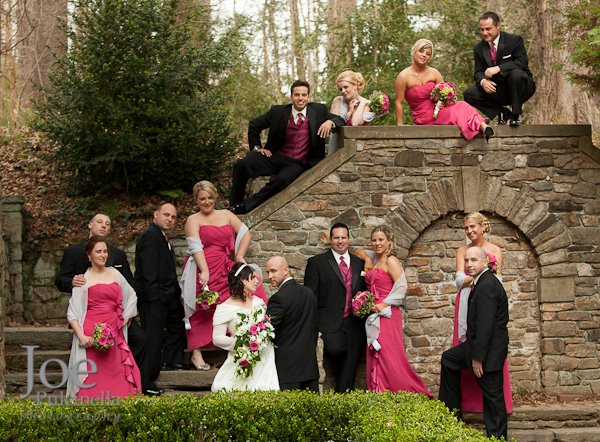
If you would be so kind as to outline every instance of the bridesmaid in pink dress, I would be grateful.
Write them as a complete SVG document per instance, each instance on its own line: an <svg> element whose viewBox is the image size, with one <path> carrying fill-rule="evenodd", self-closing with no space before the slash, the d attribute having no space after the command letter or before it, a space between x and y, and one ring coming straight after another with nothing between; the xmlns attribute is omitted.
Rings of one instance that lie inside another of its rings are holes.
<svg viewBox="0 0 600 442"><path fill-rule="evenodd" d="M478 211L466 215L463 219L464 230L467 237L471 242L458 248L456 258L456 283L458 291L455 306L453 341L452 345L456 346L465 340L468 299L470 292L470 285L473 278L465 274L464 267L464 259L466 251L469 247L476 246L483 248L488 256L496 257L496 276L501 280L501 272L503 259L501 249L484 238L484 234L490 231L490 224L488 219ZM472 370L464 369L461 376L461 396L462 404L460 409L464 412L474 412L481 413L483 409L483 401L482 394ZM508 358L503 367L504 381L503 386L506 409L507 413L512 413L513 404L508 362Z"/></svg>
<svg viewBox="0 0 600 442"><path fill-rule="evenodd" d="M183 293L186 322L187 348L192 351L192 362L197 370L210 370L210 365L205 362L200 349L212 345L213 317L216 305L225 302L230 296L228 282L228 275L235 262L245 262L245 255L248 249L251 237L248 229L237 216L228 210L216 210L215 206L218 194L214 185L208 181L200 181L193 188L194 197L201 211L188 216L185 227L186 239L188 243L188 257L185 262L182 277ZM195 304L196 295L207 285L211 291L219 292L220 296L216 304L205 311ZM261 297L266 303L267 299L264 287L261 282L255 295Z"/></svg>
<svg viewBox="0 0 600 442"><path fill-rule="evenodd" d="M67 317L74 332L69 368L73 367L85 359L95 362L96 368L94 373L81 374L77 383L71 378L67 385L67 395L72 398L83 401L94 399L110 402L110 397L126 397L141 393L141 384L140 373L126 340L126 326L137 313L137 298L134 291L121 274L112 267L107 268L105 264L108 257L108 247L103 237L93 235L86 244L85 251L91 263L91 267L84 275L86 281L84 286L74 288L70 301ZM92 335L96 324L105 322L111 329L115 337L115 344L106 350L99 350L93 347ZM81 364L78 371L93 371L89 365ZM80 385L95 385L90 388L79 388Z"/></svg>
<svg viewBox="0 0 600 442"><path fill-rule="evenodd" d="M395 245L395 238L392 232L385 226L378 226L373 230L371 237L372 247L375 252L374 259L367 258L366 265L366 281L368 288L375 296L375 305L366 323L367 337L367 386L370 391L405 391L425 394L431 398L431 393L422 380L414 371L409 362L405 351L403 331L403 323L401 305L407 289L406 278L401 264L396 256Z"/></svg>
<svg viewBox="0 0 600 442"><path fill-rule="evenodd" d="M459 101L440 110L437 118L433 117L435 104L430 98L430 94L435 85L444 81L440 73L437 69L428 66L434 51L432 42L426 39L420 39L413 46L411 52L413 59L412 64L401 72L398 76L395 83L395 108L397 125L403 125L403 109L402 104L405 98L411 110L414 123L418 125L454 125L458 126L464 138L471 141L480 131L487 141L493 134L493 129L486 125L484 118L479 114L477 110L464 101Z"/></svg>

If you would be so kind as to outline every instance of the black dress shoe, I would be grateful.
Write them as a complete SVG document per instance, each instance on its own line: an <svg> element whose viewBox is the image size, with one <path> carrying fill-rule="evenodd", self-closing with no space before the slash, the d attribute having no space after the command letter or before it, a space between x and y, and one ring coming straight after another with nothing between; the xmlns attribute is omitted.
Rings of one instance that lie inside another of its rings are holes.
<svg viewBox="0 0 600 442"><path fill-rule="evenodd" d="M519 126L523 123L519 114L512 114L511 117L509 124L510 126L515 127Z"/></svg>
<svg viewBox="0 0 600 442"><path fill-rule="evenodd" d="M240 203L238 204L232 205L229 209L232 213L237 214L246 214L247 212L246 208L244 203Z"/></svg>
<svg viewBox="0 0 600 442"><path fill-rule="evenodd" d="M507 108L502 108L498 114L498 118L497 125L506 125L508 120L511 113L509 109Z"/></svg>
<svg viewBox="0 0 600 442"><path fill-rule="evenodd" d="M166 371L183 370L184 368L182 364L176 363L174 364L163 364L161 370Z"/></svg>
<svg viewBox="0 0 600 442"><path fill-rule="evenodd" d="M487 126L484 131L484 137L487 143L489 144L489 138L494 135L494 133L493 129L489 126Z"/></svg>
<svg viewBox="0 0 600 442"><path fill-rule="evenodd" d="M144 396L145 395L151 397L156 397L161 396L164 392L164 390L160 389L149 388L143 391Z"/></svg>

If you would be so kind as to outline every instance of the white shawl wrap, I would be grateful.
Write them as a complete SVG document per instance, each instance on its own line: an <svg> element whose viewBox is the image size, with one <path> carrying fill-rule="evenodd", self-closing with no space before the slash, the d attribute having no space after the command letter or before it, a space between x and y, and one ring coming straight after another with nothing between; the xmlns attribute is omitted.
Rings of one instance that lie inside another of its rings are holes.
<svg viewBox="0 0 600 442"><path fill-rule="evenodd" d="M75 332L73 336L69 362L69 376L67 384L67 396L75 400L79 387L78 385L83 385L87 377L87 373L79 374L79 381L77 386L72 376L74 369L85 371L85 364L82 368L78 365L87 358L86 348L79 345L79 340ZM122 291L123 317L124 322L123 329L125 340L127 340L127 321L137 315L137 297L134 290L120 272L111 267L109 267L117 276L117 282L120 286ZM87 312L88 296L88 291L89 287L87 284L81 287L77 287L73 288L67 313L67 318L69 323L73 320L77 320L82 330ZM90 269L83 276L89 278Z"/></svg>

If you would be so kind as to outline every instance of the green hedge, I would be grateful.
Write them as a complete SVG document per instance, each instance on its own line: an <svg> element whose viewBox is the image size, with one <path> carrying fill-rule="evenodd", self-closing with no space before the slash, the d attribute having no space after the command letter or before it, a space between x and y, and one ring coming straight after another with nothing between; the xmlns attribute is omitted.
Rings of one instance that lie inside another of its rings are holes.
<svg viewBox="0 0 600 442"><path fill-rule="evenodd" d="M65 405L37 404L30 401L7 401L0 404L0 441L25 440L74 441L78 440L121 441L155 440L162 441L397 441L478 441L487 440L480 432L466 427L447 411L442 403L428 399L424 396L410 393L384 394L357 392L343 395L328 393L321 396L305 392L241 392L212 394L199 398L187 395L157 398L129 398L112 405Z"/></svg>

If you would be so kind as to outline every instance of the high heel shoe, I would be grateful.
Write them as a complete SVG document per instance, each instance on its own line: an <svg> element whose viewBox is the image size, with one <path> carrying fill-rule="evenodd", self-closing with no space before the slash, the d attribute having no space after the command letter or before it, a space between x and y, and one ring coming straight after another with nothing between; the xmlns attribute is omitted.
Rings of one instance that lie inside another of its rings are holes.
<svg viewBox="0 0 600 442"><path fill-rule="evenodd" d="M205 371L207 371L211 369L210 365L206 363L198 364L194 361L194 358L191 358L191 361L196 370Z"/></svg>
<svg viewBox="0 0 600 442"><path fill-rule="evenodd" d="M484 137L486 141L487 144L489 144L489 138L494 135L494 130L489 126L487 126L484 131Z"/></svg>

